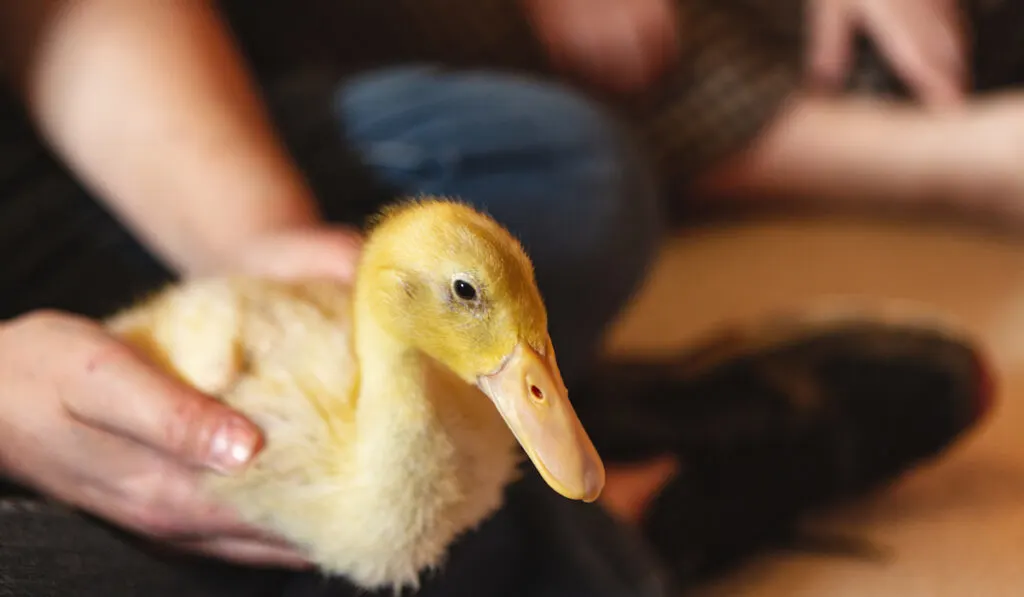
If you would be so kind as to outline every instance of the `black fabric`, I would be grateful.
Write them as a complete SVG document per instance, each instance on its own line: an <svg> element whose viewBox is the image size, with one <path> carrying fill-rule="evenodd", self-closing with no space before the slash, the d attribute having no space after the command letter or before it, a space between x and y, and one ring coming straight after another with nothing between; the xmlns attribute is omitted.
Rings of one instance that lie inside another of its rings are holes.
<svg viewBox="0 0 1024 597"><path fill-rule="evenodd" d="M279 573L247 571L218 564L161 555L137 541L103 524L57 505L25 497L0 499L0 597L172 597L277 597L285 580Z"/></svg>
<svg viewBox="0 0 1024 597"><path fill-rule="evenodd" d="M711 342L706 353L690 352L657 361L609 364L590 384L576 392L584 395L577 410L601 453L610 460L638 460L669 452L679 457L683 468L657 496L645 520L644 531L679 583L693 583L723 571L766 549L784 547L798 538L799 522L809 513L861 495L893 479L920 462L938 456L986 413L993 388L974 344L926 327L857 321L810 327L797 326L755 350L743 350L745 340L723 358L713 356L724 347ZM624 394L631 397L631 409L616 408Z"/></svg>
<svg viewBox="0 0 1024 597"><path fill-rule="evenodd" d="M297 573L249 569L170 554L94 519L55 504L28 497L0 496L0 597L282 597L392 597L392 591L364 592L341 579L328 579L316 573ZM424 574L418 597L668 597L669 583L640 538L614 521L599 506L569 501L554 493L535 472L526 470L524 479L509 488L507 506L480 527L457 541L445 566L440 571Z"/></svg>
<svg viewBox="0 0 1024 597"><path fill-rule="evenodd" d="M599 506L566 500L553 492L533 470L524 466L525 479L509 488L507 507L453 547L451 561L438 576L426 575L417 597L646 597L666 597L673 594L664 572L655 564L656 560L641 538L614 521ZM343 597L365 595L344 582L325 583L315 576L305 575L290 583L282 597ZM391 597L388 591L380 591L371 597Z"/></svg>

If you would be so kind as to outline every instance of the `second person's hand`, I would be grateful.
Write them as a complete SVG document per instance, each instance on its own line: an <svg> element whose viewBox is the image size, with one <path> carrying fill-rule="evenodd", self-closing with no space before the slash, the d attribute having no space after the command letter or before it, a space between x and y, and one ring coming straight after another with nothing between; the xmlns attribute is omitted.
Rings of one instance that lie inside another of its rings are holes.
<svg viewBox="0 0 1024 597"><path fill-rule="evenodd" d="M808 5L809 21L807 25L809 31L808 58L810 74L819 85L833 89L841 85L851 67L854 35L859 29L868 34L902 80L928 105L954 105L963 98L969 74L966 34L957 0L810 0Z"/></svg>
<svg viewBox="0 0 1024 597"><path fill-rule="evenodd" d="M524 0L527 13L555 66L565 71L575 73L591 83L619 93L637 92L651 84L679 57L680 45L678 20L674 0Z"/></svg>

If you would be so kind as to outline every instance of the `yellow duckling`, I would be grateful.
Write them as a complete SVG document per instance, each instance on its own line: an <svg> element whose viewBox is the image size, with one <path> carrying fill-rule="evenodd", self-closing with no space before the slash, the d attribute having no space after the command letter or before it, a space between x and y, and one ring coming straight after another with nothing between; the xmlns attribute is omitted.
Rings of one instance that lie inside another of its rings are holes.
<svg viewBox="0 0 1024 597"><path fill-rule="evenodd" d="M242 475L206 477L210 491L236 508L247 521L271 529L301 547L326 574L340 575L365 588L416 586L421 571L440 566L452 540L499 509L505 486L514 480L519 460L516 439L551 488L571 499L595 501L604 486L604 467L569 401L547 330L547 317L530 261L520 244L497 222L461 203L431 197L387 209L369 234L353 288L327 281L290 282L245 278L197 280L174 286L110 319L109 327L174 375L249 415L266 432L266 446Z"/></svg>

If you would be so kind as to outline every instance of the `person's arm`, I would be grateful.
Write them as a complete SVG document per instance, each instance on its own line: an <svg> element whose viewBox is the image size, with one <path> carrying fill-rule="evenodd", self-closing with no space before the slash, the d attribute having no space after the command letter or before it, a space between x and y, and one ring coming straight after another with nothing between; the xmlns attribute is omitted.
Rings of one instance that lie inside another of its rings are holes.
<svg viewBox="0 0 1024 597"><path fill-rule="evenodd" d="M0 0L0 59L44 137L81 180L167 262L186 273L204 273L229 267L237 248L261 234L313 225L320 222L312 193L278 141L233 40L210 0Z"/></svg>

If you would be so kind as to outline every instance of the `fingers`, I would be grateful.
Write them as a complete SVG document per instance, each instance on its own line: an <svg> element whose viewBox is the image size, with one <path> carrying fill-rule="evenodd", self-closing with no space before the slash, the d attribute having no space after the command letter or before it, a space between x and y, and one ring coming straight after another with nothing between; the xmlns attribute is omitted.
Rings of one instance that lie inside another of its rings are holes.
<svg viewBox="0 0 1024 597"><path fill-rule="evenodd" d="M592 0L528 0L530 15L554 65L562 70L576 73L592 84L620 93L637 91L653 83L679 55L681 45L677 10L674 3L666 0L615 0L599 2Z"/></svg>
<svg viewBox="0 0 1024 597"><path fill-rule="evenodd" d="M636 25L633 30L637 47L642 48L643 60L640 71L640 80L638 88L643 88L653 83L680 58L682 44L678 11L674 3L661 0L649 0L641 3L636 20Z"/></svg>
<svg viewBox="0 0 1024 597"><path fill-rule="evenodd" d="M951 0L940 0L937 6L928 11L934 20L934 27L924 27L923 33L928 33L927 45L931 48L930 53L937 64L942 65L942 69L949 72L960 90L966 89L970 73L968 33L959 4Z"/></svg>
<svg viewBox="0 0 1024 597"><path fill-rule="evenodd" d="M580 49L580 54L587 57L589 76L592 82L619 93L628 93L643 87L651 78L652 62L646 47L640 23L624 19L613 17L595 24L593 29L587 33L586 39L587 47Z"/></svg>
<svg viewBox="0 0 1024 597"><path fill-rule="evenodd" d="M242 518L234 508L214 500L204 491L200 472L164 458L159 454L107 435L112 441L105 446L117 451L96 450L92 445L91 460L108 463L100 477L85 474L77 494L70 495L69 501L77 506L162 545L205 546L212 556L235 545L254 547L240 550L243 555L251 551L257 557L261 551L273 559L282 559L286 563L294 563L298 555L287 541L266 530L254 526ZM88 426L83 432L98 434L104 433Z"/></svg>
<svg viewBox="0 0 1024 597"><path fill-rule="evenodd" d="M363 240L356 230L345 227L332 227L312 230L299 230L287 232L278 236L266 239L240 257L240 268L247 273L286 279L322 277L351 282L354 278Z"/></svg>
<svg viewBox="0 0 1024 597"><path fill-rule="evenodd" d="M888 58L897 74L919 95L924 103L932 105L950 105L959 102L963 97L967 78L966 43L958 12L952 3L932 0L928 1L892 3L887 0L872 3L865 15L865 24L871 31L881 50Z"/></svg>
<svg viewBox="0 0 1024 597"><path fill-rule="evenodd" d="M624 83L617 73L625 72L632 75L637 58L633 50L632 31L608 26L609 21L607 11L619 12L616 4L602 3L599 11L589 11L584 13L579 10L579 0L534 0L532 13L536 21L539 35L546 45L552 65L564 72L573 73L589 83L617 90L630 85L628 81ZM625 41L626 51L621 50Z"/></svg>
<svg viewBox="0 0 1024 597"><path fill-rule="evenodd" d="M849 71L852 60L852 42L856 16L848 2L821 0L807 3L808 18L807 67L814 85L831 90L835 90L842 86Z"/></svg>
<svg viewBox="0 0 1024 597"><path fill-rule="evenodd" d="M606 7L603 18L594 20L588 37L589 47L579 49L581 54L591 57L591 75L595 82L620 93L628 93L643 90L656 81L673 62L679 58L680 46L677 11L674 4L660 0L633 0L629 2L618 2Z"/></svg>
<svg viewBox="0 0 1024 597"><path fill-rule="evenodd" d="M678 473L680 465L676 458L669 456L662 456L647 462L622 466L613 466L608 469L608 482L600 500L603 505L622 520L635 524L640 523L648 506L672 476Z"/></svg>
<svg viewBox="0 0 1024 597"><path fill-rule="evenodd" d="M863 26L901 79L928 105L953 105L963 100L968 77L966 35L956 1L950 0L863 0L855 1L833 0L817 0L808 3L808 69L815 84L834 90L842 85L851 67L854 50L852 40L855 29Z"/></svg>
<svg viewBox="0 0 1024 597"><path fill-rule="evenodd" d="M173 382L91 321L64 314L36 313L7 324L0 335L0 349L25 379L46 381L28 395L46 406L48 425L31 430L39 450L29 450L26 459L33 486L49 495L152 539L190 547L196 551L242 563L300 568L309 566L299 553L284 541L246 523L232 508L216 503L203 493L198 465L221 470L234 467L255 451L260 435L257 429L236 413L212 399ZM23 394L24 379L14 378L16 393ZM31 411L33 403L18 405Z"/></svg>
<svg viewBox="0 0 1024 597"><path fill-rule="evenodd" d="M192 542L180 542L171 545L182 551L212 557L242 565L264 567L277 567L296 570L308 569L314 567L301 552L293 548L252 540L220 537Z"/></svg>
<svg viewBox="0 0 1024 597"><path fill-rule="evenodd" d="M619 93L628 93L641 90L653 83L678 56L680 45L674 8L660 0L643 0L629 4L618 3L607 6L604 15L578 27L572 39L576 46L570 53L577 69L583 70L592 82Z"/></svg>
<svg viewBox="0 0 1024 597"><path fill-rule="evenodd" d="M72 417L84 423L134 440L187 464L226 473L242 469L262 446L262 434L251 422L225 405L174 381L140 359L134 351L112 338L98 335L90 349L84 350L70 375L60 381L67 386L59 392L64 406Z"/></svg>
<svg viewBox="0 0 1024 597"><path fill-rule="evenodd" d="M134 472L102 480L93 491L86 492L82 499L75 500L77 505L119 525L163 544L197 544L221 537L236 542L256 543L288 551L293 547L285 540L268 531L247 523L234 508L214 500L203 490L200 472L160 458L158 454L124 445L120 458L128 457L132 461L121 465ZM116 455L108 455L108 460L117 459Z"/></svg>

